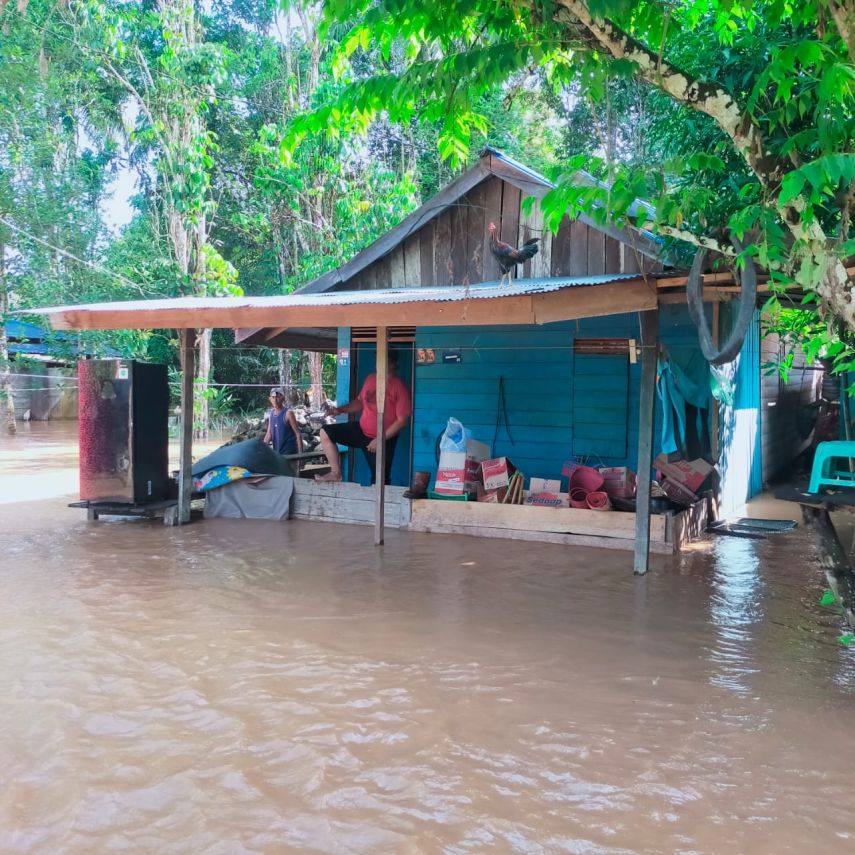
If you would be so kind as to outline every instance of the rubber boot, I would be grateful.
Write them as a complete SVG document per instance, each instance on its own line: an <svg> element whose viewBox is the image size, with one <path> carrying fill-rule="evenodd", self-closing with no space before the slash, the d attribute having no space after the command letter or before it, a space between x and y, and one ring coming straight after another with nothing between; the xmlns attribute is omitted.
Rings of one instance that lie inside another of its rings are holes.
<svg viewBox="0 0 855 855"><path fill-rule="evenodd" d="M416 472L413 479L412 486L403 494L405 498L412 499L423 499L427 497L427 491L430 479L430 472Z"/></svg>

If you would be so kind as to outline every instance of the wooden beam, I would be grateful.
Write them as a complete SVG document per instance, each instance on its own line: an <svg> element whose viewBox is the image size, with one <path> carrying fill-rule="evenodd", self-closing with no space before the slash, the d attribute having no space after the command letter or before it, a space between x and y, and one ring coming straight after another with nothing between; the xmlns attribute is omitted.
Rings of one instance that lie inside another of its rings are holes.
<svg viewBox="0 0 855 855"><path fill-rule="evenodd" d="M374 539L375 545L381 545L384 541L384 521L385 455L386 451L384 415L387 380L388 358L387 328L378 326L377 331L376 362L376 384L377 430L375 480L375 516Z"/></svg>
<svg viewBox="0 0 855 855"><path fill-rule="evenodd" d="M703 302L714 303L727 302L733 300L738 296L738 292L730 293L720 288L705 288L703 294ZM687 303L687 298L685 290L679 291L671 291L659 292L659 305L678 305Z"/></svg>
<svg viewBox="0 0 855 855"><path fill-rule="evenodd" d="M495 528L505 531L518 530L599 536L633 541L635 533L634 515L630 513L607 513L584 509L566 508L547 508L532 506L507 505L478 502L453 502L425 499L412 501L412 523L426 530L448 524L486 528ZM651 523L651 541L664 543L666 539L666 518L658 515Z"/></svg>
<svg viewBox="0 0 855 855"><path fill-rule="evenodd" d="M645 312L641 316L642 372L640 394L636 506L636 525L634 559L634 574L643 575L648 572L650 545L650 494L655 406L655 387L659 345L659 309Z"/></svg>
<svg viewBox="0 0 855 855"><path fill-rule="evenodd" d="M642 279L613 282L600 285L563 289L556 292L532 295L532 306L535 323L540 324L556 321L651 310L657 307L658 297L655 289L645 283Z"/></svg>
<svg viewBox="0 0 855 855"><path fill-rule="evenodd" d="M195 347L196 333L195 329L181 329L179 333L181 362L180 441L179 464L178 510L177 521L179 525L189 523L192 485L192 444L194 411L193 406L193 394L195 367Z"/></svg>
<svg viewBox="0 0 855 855"><path fill-rule="evenodd" d="M42 312L49 316L55 329L259 328L266 330L346 326L467 326L532 324L645 310L656 306L656 292L641 278L631 280L569 288L538 294L508 294L490 298L450 299L438 300L427 297L417 302L308 305L300 302L282 305L265 298L245 298L238 302L231 298L212 298L201 305L186 305L184 299L146 302L105 304L96 308L74 307Z"/></svg>

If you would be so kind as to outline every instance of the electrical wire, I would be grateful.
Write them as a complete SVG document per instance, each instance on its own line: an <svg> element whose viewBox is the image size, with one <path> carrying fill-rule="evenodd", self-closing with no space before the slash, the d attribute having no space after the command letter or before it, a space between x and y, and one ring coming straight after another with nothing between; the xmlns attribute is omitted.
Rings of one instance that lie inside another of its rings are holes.
<svg viewBox="0 0 855 855"><path fill-rule="evenodd" d="M112 277L123 283L132 287L144 296L157 295L152 291L148 291L144 287L122 275L101 266L96 263L82 259L70 252L54 245L10 221L1 215L0 222L9 228L27 238L36 242L53 251L58 253L67 258L104 275Z"/></svg>

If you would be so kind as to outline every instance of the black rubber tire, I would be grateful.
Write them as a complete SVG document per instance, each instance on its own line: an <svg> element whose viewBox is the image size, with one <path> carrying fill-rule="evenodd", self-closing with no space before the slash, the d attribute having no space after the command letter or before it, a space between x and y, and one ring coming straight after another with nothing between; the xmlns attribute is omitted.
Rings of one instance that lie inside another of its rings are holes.
<svg viewBox="0 0 855 855"><path fill-rule="evenodd" d="M700 346L704 356L710 364L720 365L732 362L739 353L753 318L756 305L757 284L755 267L751 258L746 256L742 277L740 301L736 322L726 342L717 351L712 339L703 308L703 297L702 270L707 251L701 247L696 254L689 276L687 286L687 297L689 313L698 331ZM743 247L737 239L733 238L732 243L737 252L743 252Z"/></svg>

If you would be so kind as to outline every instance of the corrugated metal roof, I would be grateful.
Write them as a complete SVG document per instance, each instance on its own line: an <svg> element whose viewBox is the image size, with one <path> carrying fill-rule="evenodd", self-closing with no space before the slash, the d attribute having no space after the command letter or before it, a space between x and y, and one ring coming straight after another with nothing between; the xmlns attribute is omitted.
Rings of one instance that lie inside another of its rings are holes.
<svg viewBox="0 0 855 855"><path fill-rule="evenodd" d="M556 186L544 176L529 167L506 154L501 151L490 146L485 146L481 153L481 157L488 154L530 177L534 181L541 184L546 187L551 188Z"/></svg>
<svg viewBox="0 0 855 855"><path fill-rule="evenodd" d="M31 355L47 355L49 351L47 344L31 343L20 343L10 342L8 345L8 351L10 354Z"/></svg>
<svg viewBox="0 0 855 855"><path fill-rule="evenodd" d="M580 277L566 277L543 279L518 279L507 285L500 285L498 281L464 286L421 287L311 293L295 293L286 295L255 297L187 297L158 300L127 301L60 306L26 310L27 314L48 315L66 312L115 312L147 310L177 309L242 308L246 307L273 308L395 304L426 302L454 302L493 299L548 293L570 288L589 287L614 282L641 278L639 273L625 273Z"/></svg>
<svg viewBox="0 0 855 855"><path fill-rule="evenodd" d="M6 332L9 339L19 339L40 340L46 337L49 333L43 329L32 324L20 321L10 320L6 322Z"/></svg>
<svg viewBox="0 0 855 855"><path fill-rule="evenodd" d="M524 173L537 182L550 189L557 186L544 176L518 161L502 152L487 145L483 151L490 153L495 158ZM606 182L598 180L591 174L585 170L580 169L575 171L574 176L591 185L606 190L609 186ZM655 206L641 199L636 199L631 205L629 211L631 216L637 215L638 208L642 207L651 215L655 213ZM660 238L651 232L640 230L644 234L657 242L661 242Z"/></svg>

